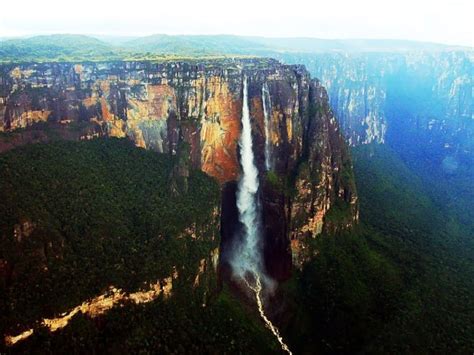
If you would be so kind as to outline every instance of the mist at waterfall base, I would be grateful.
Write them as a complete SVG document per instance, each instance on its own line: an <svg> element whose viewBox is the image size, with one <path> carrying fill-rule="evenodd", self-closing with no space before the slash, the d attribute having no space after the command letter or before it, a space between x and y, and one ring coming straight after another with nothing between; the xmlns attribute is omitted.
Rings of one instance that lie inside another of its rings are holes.
<svg viewBox="0 0 474 355"><path fill-rule="evenodd" d="M248 101L248 95L247 78L244 78L243 83L242 129L241 135L239 140L240 158L242 169L242 174L238 185L237 194L237 205L239 216L239 222L242 224L240 243L234 246L234 250L230 262L234 277L242 279L250 278L250 282L255 282L254 278L259 275L266 287L273 286L273 281L265 275L262 257L261 228L261 213L258 198L259 181L258 178L259 173L255 163L253 148L250 117Z"/></svg>

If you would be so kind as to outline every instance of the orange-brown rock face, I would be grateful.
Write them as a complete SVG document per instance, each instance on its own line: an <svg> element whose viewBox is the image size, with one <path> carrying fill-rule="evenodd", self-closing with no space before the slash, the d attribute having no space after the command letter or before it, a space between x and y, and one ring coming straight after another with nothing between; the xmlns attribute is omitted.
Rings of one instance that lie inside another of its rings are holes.
<svg viewBox="0 0 474 355"><path fill-rule="evenodd" d="M299 264L304 258L305 241L325 231L330 231L352 224L357 213L355 188L351 178L351 162L336 122L329 108L325 91L318 83L312 80L304 67L284 65L271 59L217 60L216 61L155 63L149 62L118 62L71 64L67 63L54 63L15 65L0 65L0 130L9 131L43 122L70 127L76 134L70 139L90 139L99 136L126 137L140 147L179 157L182 150L188 155L190 164L216 178L229 196L226 200L231 214L235 214L235 187L241 171L238 142L241 131L243 77L247 76L254 154L260 178L265 260L267 268L273 277L282 279L288 277L292 262ZM348 212L348 220L334 222L328 215L335 206L343 206ZM228 220L235 225L224 229L223 238L232 238L238 228L238 220L230 215ZM86 124L88 128L83 132L79 128ZM17 146L16 142L5 147Z"/></svg>
<svg viewBox="0 0 474 355"><path fill-rule="evenodd" d="M132 63L70 64L40 64L21 66L2 66L0 86L6 94L0 97L0 130L11 131L33 125L38 122L60 123L86 122L97 127L83 136L84 140L99 135L122 138L127 137L140 147L174 155L183 142L189 145L192 164L214 177L221 183L238 179L240 171L237 143L240 133L242 71L239 67L243 62L216 63L212 62L200 65L190 65L186 63L175 63L157 64L136 62Z"/></svg>
<svg viewBox="0 0 474 355"><path fill-rule="evenodd" d="M326 92L319 82L313 82L310 93L309 102L311 102L309 124L306 129L307 139L305 150L307 157L307 162L298 169L295 184L295 192L292 203L291 212L290 237L294 264L300 265L313 256L304 251L304 241L316 237L323 232L331 233L351 226L358 221L358 213L357 196L355 192L355 185L352 172L352 165L348 150L344 142L335 119L330 109Z"/></svg>
<svg viewBox="0 0 474 355"><path fill-rule="evenodd" d="M228 181L237 179L239 172L239 166L237 154L237 144L240 134L241 101L232 94L229 89L229 83L221 77L215 76L206 81L205 90L210 96L204 103L204 110L205 114L201 122L201 164L202 170L210 175L215 177L222 183Z"/></svg>

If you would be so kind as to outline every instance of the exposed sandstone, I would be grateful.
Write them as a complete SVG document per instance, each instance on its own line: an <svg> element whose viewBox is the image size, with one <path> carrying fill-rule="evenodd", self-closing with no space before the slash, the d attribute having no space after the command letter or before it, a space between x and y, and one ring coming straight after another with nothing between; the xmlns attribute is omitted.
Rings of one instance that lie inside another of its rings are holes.
<svg viewBox="0 0 474 355"><path fill-rule="evenodd" d="M240 170L238 141L241 129L242 87L243 75L247 76L254 151L261 182L261 197L264 222L264 251L267 267L275 278L286 278L291 270L292 244L301 249L306 240L325 231L334 231L353 224L357 214L357 199L354 185L350 178L352 168L349 156L335 119L329 107L327 94L319 82L312 80L304 67L284 65L274 60L258 59L220 60L221 61L156 63L150 62L56 63L9 65L0 66L0 126L3 130L15 132L18 127L33 126L37 120L47 121L49 125L71 126L71 132L78 123L89 126L71 139L89 139L99 136L127 137L140 147L180 157L180 150L185 149L191 165L216 178L222 186L239 180ZM342 203L348 206L349 221L327 221L326 215L331 208ZM262 89L265 84L268 92L269 128L265 129ZM271 172L265 172L265 153L266 131L270 136ZM177 168L173 183L185 176L185 165ZM223 231L223 239L235 237ZM234 225L230 230L235 232L239 227ZM297 259L294 247L293 260Z"/></svg>

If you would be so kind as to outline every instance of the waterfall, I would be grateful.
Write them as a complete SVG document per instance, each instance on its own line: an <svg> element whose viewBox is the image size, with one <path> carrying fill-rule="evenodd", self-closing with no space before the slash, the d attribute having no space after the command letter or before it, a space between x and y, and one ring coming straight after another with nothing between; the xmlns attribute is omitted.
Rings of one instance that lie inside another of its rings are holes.
<svg viewBox="0 0 474 355"><path fill-rule="evenodd" d="M270 114L269 109L271 109L271 103L268 88L265 82L262 87L262 102L264 115L265 141L265 167L268 172L271 168L271 162L270 141L270 125L271 123L270 118Z"/></svg>
<svg viewBox="0 0 474 355"><path fill-rule="evenodd" d="M259 234L260 216L258 212L256 195L259 187L258 174L258 170L255 164L252 143L251 127L248 100L247 78L244 77L243 87L242 130L238 145L239 144L243 174L239 182L237 194L237 204L239 215L239 220L243 226L243 240L238 251L233 258L232 265L235 274L243 278L246 273L260 274L261 270L261 252L259 240Z"/></svg>
<svg viewBox="0 0 474 355"><path fill-rule="evenodd" d="M237 193L237 205L239 216L239 220L243 226L243 239L241 244L232 258L231 263L234 274L244 281L248 288L254 293L259 313L266 326L276 338L280 344L282 349L290 354L292 354L288 347L284 342L277 327L275 327L265 313L262 294L263 288L262 279L271 285L270 281L264 274L261 260L260 237L260 213L257 201L257 192L259 187L258 172L254 159L248 98L247 78L244 76L243 83L242 130L239 141L239 145L241 156L241 162L243 173L239 182ZM264 102L265 117L267 121L268 114L266 111ZM264 92L262 88L262 96L265 97ZM268 155L266 153L266 165Z"/></svg>

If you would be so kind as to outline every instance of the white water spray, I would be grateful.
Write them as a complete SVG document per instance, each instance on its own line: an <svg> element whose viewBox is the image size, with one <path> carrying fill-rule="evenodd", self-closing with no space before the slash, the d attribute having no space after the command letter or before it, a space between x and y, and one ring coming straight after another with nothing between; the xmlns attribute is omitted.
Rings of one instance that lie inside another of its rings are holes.
<svg viewBox="0 0 474 355"><path fill-rule="evenodd" d="M252 143L251 126L248 102L247 78L244 76L243 85L242 131L239 143L243 173L238 186L237 197L237 204L239 215L239 220L243 226L243 240L237 252L232 259L231 263L234 273L244 281L249 288L255 295L259 313L266 326L274 335L280 344L282 349L290 354L292 354L287 345L284 343L279 331L267 317L264 310L262 296L262 287L261 276L265 277L262 271L259 228L260 216L257 204L257 193L259 185L258 178L258 170L255 164ZM247 278L250 274L253 278L254 286L253 287Z"/></svg>
<svg viewBox="0 0 474 355"><path fill-rule="evenodd" d="M256 195L259 186L258 175L258 171L255 165L252 144L251 126L248 102L247 82L247 78L244 77L243 88L242 128L239 144L243 173L238 185L237 198L237 204L239 215L239 220L243 226L243 239L240 246L232 260L232 266L235 273L243 279L248 272L256 274L260 274L261 268L261 264L259 236L259 228L260 218L257 208L257 200Z"/></svg>
<svg viewBox="0 0 474 355"><path fill-rule="evenodd" d="M265 139L265 167L268 172L271 168L271 161L270 140L270 125L271 123L270 118L270 114L269 109L271 109L271 103L268 88L266 82L262 87L262 101L264 117Z"/></svg>

